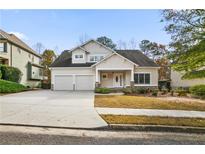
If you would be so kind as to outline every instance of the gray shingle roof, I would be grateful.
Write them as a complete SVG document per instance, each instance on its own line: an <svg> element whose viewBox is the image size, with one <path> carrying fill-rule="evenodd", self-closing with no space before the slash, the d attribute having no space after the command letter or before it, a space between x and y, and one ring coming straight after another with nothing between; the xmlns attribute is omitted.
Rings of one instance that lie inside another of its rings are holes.
<svg viewBox="0 0 205 154"><path fill-rule="evenodd" d="M52 67L89 67L95 63L85 63L79 64L81 63L77 64L72 64L71 54L72 53L68 51L70 50L67 50L63 51L61 55L49 66Z"/></svg>
<svg viewBox="0 0 205 154"><path fill-rule="evenodd" d="M116 50L116 52L133 62L142 67L158 67L158 65L153 61L146 56L140 51L138 50ZM68 51L70 50L65 50L50 66L51 67L89 67L96 63L73 64L72 63L71 52Z"/></svg>
<svg viewBox="0 0 205 154"><path fill-rule="evenodd" d="M0 39L4 39L9 41L18 46L19 46L24 49L31 53L32 53L37 56L40 57L42 57L38 54L31 48L25 43L13 34L9 34L4 31L0 29L0 37L1 35Z"/></svg>
<svg viewBox="0 0 205 154"><path fill-rule="evenodd" d="M159 67L155 62L143 54L141 51L137 50L116 50L117 54L118 53L124 57L128 59L138 65L142 67Z"/></svg>

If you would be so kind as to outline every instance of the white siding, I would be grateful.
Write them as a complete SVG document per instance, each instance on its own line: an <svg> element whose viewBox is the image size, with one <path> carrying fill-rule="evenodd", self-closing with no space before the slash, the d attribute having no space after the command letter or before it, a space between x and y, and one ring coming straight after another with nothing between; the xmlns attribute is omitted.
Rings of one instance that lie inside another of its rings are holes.
<svg viewBox="0 0 205 154"><path fill-rule="evenodd" d="M53 80L55 75L95 75L95 71L91 68L82 68L82 67L80 68L76 67L72 68L68 68L68 67L66 68L52 68L51 71L51 83L54 84L54 80Z"/></svg>
<svg viewBox="0 0 205 154"><path fill-rule="evenodd" d="M183 74L182 74L179 72L178 72L171 70L171 86L174 87L188 87L200 84L205 84L205 78L203 79L196 79L186 80L182 80L181 78Z"/></svg>

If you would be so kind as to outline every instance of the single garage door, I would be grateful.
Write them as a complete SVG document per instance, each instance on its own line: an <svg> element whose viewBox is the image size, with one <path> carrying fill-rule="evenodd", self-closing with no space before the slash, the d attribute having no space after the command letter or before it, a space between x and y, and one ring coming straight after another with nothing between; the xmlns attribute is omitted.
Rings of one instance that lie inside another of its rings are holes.
<svg viewBox="0 0 205 154"><path fill-rule="evenodd" d="M76 75L75 78L75 84L76 90L94 90L94 76L92 75Z"/></svg>
<svg viewBox="0 0 205 154"><path fill-rule="evenodd" d="M55 82L54 85L54 90L73 90L73 76L71 75L56 75L54 81Z"/></svg>

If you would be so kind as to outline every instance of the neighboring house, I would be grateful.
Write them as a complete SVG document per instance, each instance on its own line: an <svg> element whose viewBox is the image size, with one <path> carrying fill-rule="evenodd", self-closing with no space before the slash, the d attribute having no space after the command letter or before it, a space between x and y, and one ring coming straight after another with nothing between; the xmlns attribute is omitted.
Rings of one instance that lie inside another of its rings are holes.
<svg viewBox="0 0 205 154"><path fill-rule="evenodd" d="M147 87L158 87L158 65L151 60L141 52L137 50L113 50L109 48L94 40L91 40L69 51L64 52L50 65L51 71L51 82L53 90L94 90L95 86L96 87L121 88L130 86Z"/></svg>
<svg viewBox="0 0 205 154"><path fill-rule="evenodd" d="M0 29L0 64L3 64L19 68L23 75L21 80L21 84L25 84L24 85L33 87L37 86L42 78L42 70L40 64L41 60L41 56L38 54L27 45L21 40L13 34L9 34Z"/></svg>
<svg viewBox="0 0 205 154"><path fill-rule="evenodd" d="M195 85L204 84L205 84L205 78L195 79L182 79L183 73L175 71L172 69L171 70L171 85L173 88L182 87L190 87Z"/></svg>

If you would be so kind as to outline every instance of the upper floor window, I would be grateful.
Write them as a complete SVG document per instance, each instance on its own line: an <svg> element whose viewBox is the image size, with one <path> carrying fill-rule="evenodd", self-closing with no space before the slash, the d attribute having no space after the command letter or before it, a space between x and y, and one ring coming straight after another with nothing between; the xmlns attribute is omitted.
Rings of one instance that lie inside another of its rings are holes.
<svg viewBox="0 0 205 154"><path fill-rule="evenodd" d="M97 62L103 59L105 57L100 55L101 56L97 55L94 55L96 56L90 56L90 62Z"/></svg>
<svg viewBox="0 0 205 154"><path fill-rule="evenodd" d="M150 73L138 73L134 74L134 80L135 84L150 84Z"/></svg>
<svg viewBox="0 0 205 154"><path fill-rule="evenodd" d="M4 52L4 43L0 43L0 52Z"/></svg>
<svg viewBox="0 0 205 154"><path fill-rule="evenodd" d="M80 55L75 55L75 59L82 59L83 58L83 54L78 54Z"/></svg>

